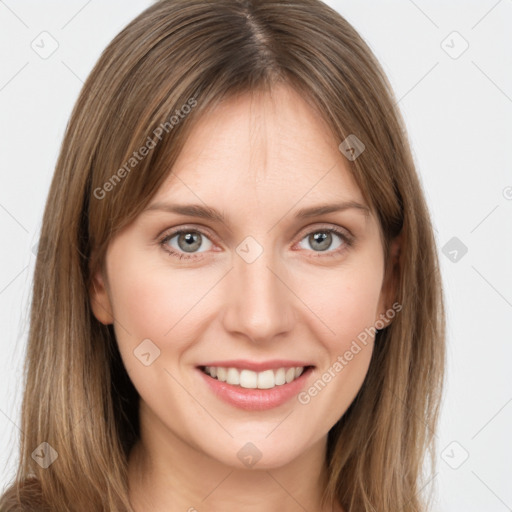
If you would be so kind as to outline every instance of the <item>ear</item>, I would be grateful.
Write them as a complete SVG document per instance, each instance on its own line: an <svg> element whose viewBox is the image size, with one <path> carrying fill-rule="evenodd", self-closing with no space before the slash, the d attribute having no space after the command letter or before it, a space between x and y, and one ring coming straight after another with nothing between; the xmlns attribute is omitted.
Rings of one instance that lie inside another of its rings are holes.
<svg viewBox="0 0 512 512"><path fill-rule="evenodd" d="M391 309L396 300L398 288L398 282L400 262L400 258L402 243L402 232L391 241L389 248L387 265L385 271L385 276L379 301L378 312L378 317L374 320L381 326L384 322L384 327L380 327L379 330L387 326L391 323L394 316L390 318L386 313Z"/></svg>
<svg viewBox="0 0 512 512"><path fill-rule="evenodd" d="M103 275L102 269L98 269L93 276L91 286L89 291L91 307L94 315L98 321L105 325L113 324L113 316L111 303L106 285L105 286L106 281Z"/></svg>

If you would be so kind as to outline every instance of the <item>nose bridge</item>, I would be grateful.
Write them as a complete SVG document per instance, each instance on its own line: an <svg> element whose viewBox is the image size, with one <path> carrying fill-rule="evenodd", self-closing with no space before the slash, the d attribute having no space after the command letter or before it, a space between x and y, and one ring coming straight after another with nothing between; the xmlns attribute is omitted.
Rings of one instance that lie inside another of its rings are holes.
<svg viewBox="0 0 512 512"><path fill-rule="evenodd" d="M254 341L265 341L285 332L291 328L292 308L290 292L282 281L279 275L279 269L273 248L269 246L265 247L252 237L247 237L236 249L233 264L234 268L230 276L228 308L224 316L225 327L228 331L242 333Z"/></svg>

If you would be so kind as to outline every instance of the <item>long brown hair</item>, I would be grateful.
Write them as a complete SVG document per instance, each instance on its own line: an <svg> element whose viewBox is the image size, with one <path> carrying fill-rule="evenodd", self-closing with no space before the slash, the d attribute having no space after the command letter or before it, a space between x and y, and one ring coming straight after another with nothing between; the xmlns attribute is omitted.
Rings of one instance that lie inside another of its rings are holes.
<svg viewBox="0 0 512 512"><path fill-rule="evenodd" d="M127 457L139 434L137 394L121 362L112 327L97 322L90 307L91 276L103 263L108 242L143 210L165 179L198 118L226 98L253 91L268 91L279 81L298 90L325 121L340 144L351 133L365 143L364 153L348 163L358 185L379 220L386 251L394 237L401 236L401 251L392 273L401 310L392 323L377 333L373 355L365 382L351 406L328 434L327 462L330 478L324 495L326 502L337 500L347 511L416 512L428 510L420 494L424 458L429 448L434 465L434 432L437 420L445 359L443 298L434 237L429 215L396 102L384 73L365 42L342 16L318 0L275 1L271 0L160 0L134 19L104 51L84 85L69 122L46 204L34 277L28 345L26 355L20 460L16 478L0 500L1 511L29 510L128 511ZM51 447L59 457L46 469L30 455L37 449L48 456Z"/></svg>

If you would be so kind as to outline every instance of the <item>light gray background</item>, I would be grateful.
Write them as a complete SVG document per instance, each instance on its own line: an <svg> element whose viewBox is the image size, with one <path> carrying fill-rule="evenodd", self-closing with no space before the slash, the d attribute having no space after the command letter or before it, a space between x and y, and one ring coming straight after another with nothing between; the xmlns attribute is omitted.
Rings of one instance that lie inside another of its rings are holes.
<svg viewBox="0 0 512 512"><path fill-rule="evenodd" d="M326 2L347 18L370 44L389 76L407 124L414 153L434 221L441 258L448 312L448 378L438 439L438 470L424 490L435 490L435 511L496 512L512 510L512 379L511 375L512 259L512 0L451 1L401 0L389 1L333 0ZM45 200L67 120L83 82L105 46L130 20L152 3L147 0L101 2L97 0L33 1L0 0L0 233L0 314L2 330L0 343L0 490L13 475L19 434L19 410L22 393L21 380L34 261L32 249L37 242ZM51 41L45 31L59 43L55 52L44 60L30 45L39 46L39 53L51 49ZM461 243L468 249L463 256Z"/></svg>

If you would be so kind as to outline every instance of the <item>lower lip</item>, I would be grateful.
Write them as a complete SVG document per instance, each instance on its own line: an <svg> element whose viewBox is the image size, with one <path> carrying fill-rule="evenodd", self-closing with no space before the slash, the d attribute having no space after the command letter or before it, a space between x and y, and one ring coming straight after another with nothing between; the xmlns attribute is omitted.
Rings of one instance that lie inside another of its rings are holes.
<svg viewBox="0 0 512 512"><path fill-rule="evenodd" d="M280 406L298 394L304 386L307 379L314 367L310 367L292 382L274 387L270 389L250 389L232 385L220 381L208 375L198 368L196 368L206 383L215 394L226 402L238 408L251 411L255 411L268 410Z"/></svg>

